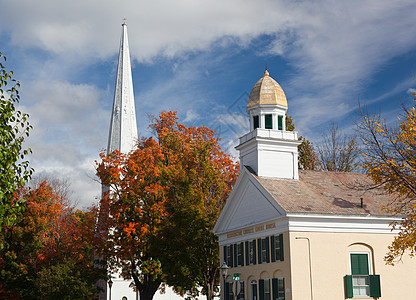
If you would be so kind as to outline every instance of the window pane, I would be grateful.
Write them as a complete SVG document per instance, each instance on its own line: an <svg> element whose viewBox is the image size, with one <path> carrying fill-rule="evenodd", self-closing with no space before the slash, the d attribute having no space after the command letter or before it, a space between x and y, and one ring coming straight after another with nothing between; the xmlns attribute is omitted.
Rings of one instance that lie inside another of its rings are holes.
<svg viewBox="0 0 416 300"><path fill-rule="evenodd" d="M254 116L253 119L253 125L254 129L260 128L259 127L259 116Z"/></svg>
<svg viewBox="0 0 416 300"><path fill-rule="evenodd" d="M352 275L369 275L368 258L368 254L353 254L355 253L351 254L351 271Z"/></svg>
<svg viewBox="0 0 416 300"><path fill-rule="evenodd" d="M265 114L265 129L272 129L272 116L271 114L267 114L266 116Z"/></svg>
<svg viewBox="0 0 416 300"><path fill-rule="evenodd" d="M283 116L278 116L278 130L283 130Z"/></svg>

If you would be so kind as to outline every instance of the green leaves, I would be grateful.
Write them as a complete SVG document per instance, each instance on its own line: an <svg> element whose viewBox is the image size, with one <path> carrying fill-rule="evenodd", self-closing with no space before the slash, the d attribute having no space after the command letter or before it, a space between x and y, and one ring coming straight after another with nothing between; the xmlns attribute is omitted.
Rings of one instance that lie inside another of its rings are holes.
<svg viewBox="0 0 416 300"><path fill-rule="evenodd" d="M26 155L31 153L31 149L22 149L25 136L29 136L29 132L32 128L28 121L28 115L17 110L14 105L20 101L18 89L21 84L12 78L13 71L7 71L4 64L0 62L0 171L0 205L2 208L0 210L0 248L4 247L3 243L4 231L4 226L11 226L18 220L21 214L21 202L25 199L19 198L19 188L23 187L30 178L33 171L29 166L29 162L24 160ZM6 61L6 57L0 52L0 60Z"/></svg>

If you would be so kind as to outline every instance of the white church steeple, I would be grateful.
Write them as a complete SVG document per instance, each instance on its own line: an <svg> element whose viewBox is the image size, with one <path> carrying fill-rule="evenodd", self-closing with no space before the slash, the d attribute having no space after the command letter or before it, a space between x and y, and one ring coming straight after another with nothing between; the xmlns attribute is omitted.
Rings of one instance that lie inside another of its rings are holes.
<svg viewBox="0 0 416 300"><path fill-rule="evenodd" d="M285 126L285 116L288 108L286 96L280 85L271 77L266 69L263 77L255 84L249 96L247 110L250 120L250 132L240 138L240 143L236 148L240 154L240 165L249 166L258 176L265 177L277 178L298 179L298 151L297 146L301 143L297 138L297 132L293 131L286 131Z"/></svg>
<svg viewBox="0 0 416 300"><path fill-rule="evenodd" d="M109 135L107 152L110 153L116 149L123 153L127 153L132 150L136 143L138 138L133 88L131 67L127 31L127 25L125 21L122 25L122 33L121 37L118 63L114 96L112 112Z"/></svg>

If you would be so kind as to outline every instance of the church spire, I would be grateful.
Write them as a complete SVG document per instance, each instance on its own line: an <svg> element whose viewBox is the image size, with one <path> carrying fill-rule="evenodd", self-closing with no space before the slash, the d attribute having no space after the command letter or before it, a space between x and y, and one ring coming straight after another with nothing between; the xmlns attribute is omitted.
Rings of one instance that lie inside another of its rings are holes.
<svg viewBox="0 0 416 300"><path fill-rule="evenodd" d="M107 151L109 154L116 149L123 153L127 153L132 150L138 138L133 89L131 67L127 31L127 25L124 19L122 26L122 33L121 37L118 63L114 96Z"/></svg>

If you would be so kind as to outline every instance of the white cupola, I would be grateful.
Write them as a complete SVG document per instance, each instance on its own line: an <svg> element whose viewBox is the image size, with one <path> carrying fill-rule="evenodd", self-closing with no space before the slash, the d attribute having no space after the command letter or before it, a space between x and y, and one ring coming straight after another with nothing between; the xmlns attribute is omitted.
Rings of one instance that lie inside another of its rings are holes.
<svg viewBox="0 0 416 300"><path fill-rule="evenodd" d="M288 108L286 96L282 88L274 79L270 77L268 71L266 70L263 77L255 84L250 93L247 108L250 120L250 132L240 138L240 143L236 148L240 154L240 164L252 168L258 176L265 177L277 178L298 179L298 151L297 146L301 143L297 138L297 132L293 131L286 131L285 126L285 115Z"/></svg>

